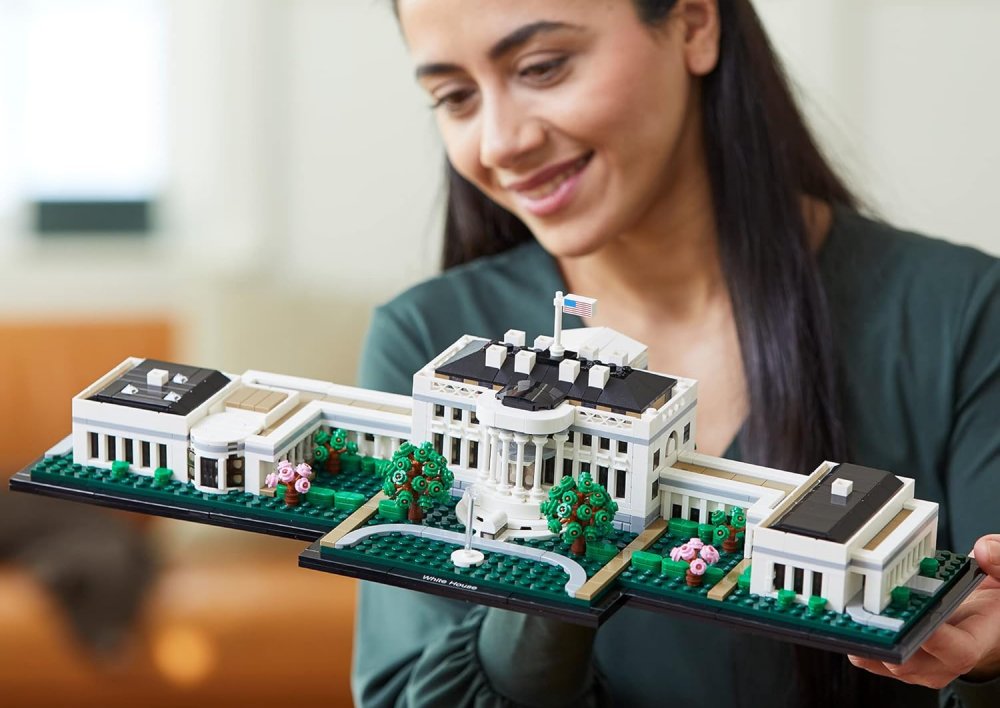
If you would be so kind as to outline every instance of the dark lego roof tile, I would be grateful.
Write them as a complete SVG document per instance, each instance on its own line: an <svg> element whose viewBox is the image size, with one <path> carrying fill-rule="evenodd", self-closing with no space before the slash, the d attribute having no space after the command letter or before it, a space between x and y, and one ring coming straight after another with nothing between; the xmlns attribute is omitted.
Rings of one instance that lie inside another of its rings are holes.
<svg viewBox="0 0 1000 708"><path fill-rule="evenodd" d="M232 380L217 370L194 367L151 359L147 359L113 381L96 394L89 396L91 400L167 414L184 416L193 411L227 385ZM165 369L168 373L168 381L163 387L147 385L147 373L155 369Z"/></svg>

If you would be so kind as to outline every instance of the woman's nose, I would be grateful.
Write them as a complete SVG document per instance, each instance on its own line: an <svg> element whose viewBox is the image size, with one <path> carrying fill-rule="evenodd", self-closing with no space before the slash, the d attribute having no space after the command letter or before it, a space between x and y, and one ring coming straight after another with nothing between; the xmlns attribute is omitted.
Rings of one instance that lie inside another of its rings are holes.
<svg viewBox="0 0 1000 708"><path fill-rule="evenodd" d="M514 167L525 157L545 143L545 123L539 118L527 114L514 102L509 100L493 99L484 102L480 143L480 160L483 167L509 169Z"/></svg>

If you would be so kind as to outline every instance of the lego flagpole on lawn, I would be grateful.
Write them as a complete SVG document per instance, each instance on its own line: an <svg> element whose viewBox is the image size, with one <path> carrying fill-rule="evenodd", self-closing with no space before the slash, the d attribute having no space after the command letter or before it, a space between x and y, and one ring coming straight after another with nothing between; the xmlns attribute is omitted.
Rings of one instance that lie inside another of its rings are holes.
<svg viewBox="0 0 1000 708"><path fill-rule="evenodd" d="M562 322L564 299L564 295L562 291L557 291L553 300L554 310L554 331L553 342L550 348L550 356L555 359L561 359L565 351L561 344Z"/></svg>

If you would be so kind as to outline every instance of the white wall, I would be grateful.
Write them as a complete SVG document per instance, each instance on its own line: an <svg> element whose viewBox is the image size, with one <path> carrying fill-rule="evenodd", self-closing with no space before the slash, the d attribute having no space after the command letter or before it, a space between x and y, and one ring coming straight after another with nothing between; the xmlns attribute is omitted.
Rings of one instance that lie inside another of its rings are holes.
<svg viewBox="0 0 1000 708"><path fill-rule="evenodd" d="M1000 122L1000 94L996 73L1000 66L1000 46L995 37L1000 24L1000 4L994 0L968 0L945 2L938 0L754 0L805 99L806 108L832 158L844 167L856 186L882 216L896 224L1000 254L1000 229L996 225L991 206L1000 187L1000 143L996 132Z"/></svg>
<svg viewBox="0 0 1000 708"><path fill-rule="evenodd" d="M170 312L182 323L182 356L195 363L238 371L253 367L351 383L371 307L433 272L437 262L441 152L426 101L418 90L387 0L170 0L170 177L163 204L163 230L149 242L124 248L109 241L36 244L23 233L23 218L0 212L0 317L114 316L123 312ZM1000 254L1000 237L991 217L991 197L1000 190L999 96L993 71L1000 66L1000 45L992 40L1000 21L1000 4L992 0L755 0L780 52L786 57L824 144L860 190L890 220ZM115 281L115 289L93 285Z"/></svg>

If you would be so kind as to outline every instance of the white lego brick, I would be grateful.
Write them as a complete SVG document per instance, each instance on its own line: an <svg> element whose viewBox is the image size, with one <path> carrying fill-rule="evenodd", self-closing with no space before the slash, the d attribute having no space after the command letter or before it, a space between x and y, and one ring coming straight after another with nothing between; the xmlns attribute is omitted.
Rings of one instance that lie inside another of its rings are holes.
<svg viewBox="0 0 1000 708"><path fill-rule="evenodd" d="M903 585L918 593L929 595L933 595L944 585L944 581L936 578L931 578L918 575L914 575Z"/></svg>
<svg viewBox="0 0 1000 708"><path fill-rule="evenodd" d="M501 368L506 360L507 356L507 351L506 347L499 345L492 345L487 348L485 359L486 366L497 369Z"/></svg>
<svg viewBox="0 0 1000 708"><path fill-rule="evenodd" d="M73 435L68 435L45 452L45 458L57 457L69 453L73 451Z"/></svg>
<svg viewBox="0 0 1000 708"><path fill-rule="evenodd" d="M504 343L519 347L525 346L526 338L525 332L520 330L511 329L506 332L504 336Z"/></svg>
<svg viewBox="0 0 1000 708"><path fill-rule="evenodd" d="M169 372L164 369L152 369L147 374L147 385L155 387L162 387L169 381Z"/></svg>
<svg viewBox="0 0 1000 708"><path fill-rule="evenodd" d="M841 497L846 499L853 492L853 481L845 478L835 480L832 484L831 491L833 496Z"/></svg>
<svg viewBox="0 0 1000 708"><path fill-rule="evenodd" d="M629 357L627 352L620 350L614 350L603 356L606 363L621 366L628 364Z"/></svg>
<svg viewBox="0 0 1000 708"><path fill-rule="evenodd" d="M604 389L609 379L610 371L610 367L603 365L595 365L590 368L588 378L588 385L591 387Z"/></svg>
<svg viewBox="0 0 1000 708"><path fill-rule="evenodd" d="M550 348L554 341L552 337L544 335L537 336L533 343L533 348L540 351L544 351Z"/></svg>
<svg viewBox="0 0 1000 708"><path fill-rule="evenodd" d="M562 361L559 365L559 380L566 383L574 383L580 372L580 362L575 359L569 359Z"/></svg>
<svg viewBox="0 0 1000 708"><path fill-rule="evenodd" d="M579 347L578 355L584 359L592 360L597 359L599 349L595 346L589 344L585 344Z"/></svg>
<svg viewBox="0 0 1000 708"><path fill-rule="evenodd" d="M526 374L530 374L535 365L537 355L534 351L521 350L515 356L515 372Z"/></svg>

